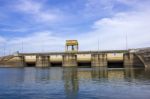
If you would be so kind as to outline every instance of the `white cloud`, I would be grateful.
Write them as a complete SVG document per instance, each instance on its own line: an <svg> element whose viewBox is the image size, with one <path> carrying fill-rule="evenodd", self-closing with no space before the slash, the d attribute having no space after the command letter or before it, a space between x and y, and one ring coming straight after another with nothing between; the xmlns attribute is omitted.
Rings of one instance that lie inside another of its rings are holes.
<svg viewBox="0 0 150 99"><path fill-rule="evenodd" d="M6 48L8 49L12 49L11 52L20 51L24 50L22 51L27 52L34 52L49 51L63 51L64 49L64 45L65 39L64 39L60 37L53 36L51 32L45 31L41 32L33 33L25 37L19 37L13 38L9 40L8 41L7 46L10 46Z"/></svg>
<svg viewBox="0 0 150 99"><path fill-rule="evenodd" d="M90 32L85 38L88 38L83 40L87 40L86 41L90 40L89 37L90 37L93 44L90 44L92 45L96 44L96 40L97 42L100 37L101 39L101 45L103 49L125 49L125 42L126 32L128 35L128 44L130 48L134 48L150 46L150 27L149 29L150 23L150 18L149 20L150 15L150 11L145 10L145 11L138 12L134 12L120 13L117 14L111 18L104 18L97 21L95 23L93 26L94 31ZM94 42L95 40L95 44ZM91 47L93 46L89 46Z"/></svg>
<svg viewBox="0 0 150 99"><path fill-rule="evenodd" d="M115 1L121 2L127 4L132 4L137 2L138 1L140 0L117 0Z"/></svg>
<svg viewBox="0 0 150 99"><path fill-rule="evenodd" d="M85 18L87 18L101 16L101 17L107 15L111 15L113 13L112 9L114 5L113 4L111 1L112 0L87 0L86 4L85 2L85 7L83 11L81 12L82 16L83 14Z"/></svg>
<svg viewBox="0 0 150 99"><path fill-rule="evenodd" d="M61 11L58 9L49 9L45 8L45 5L41 2L43 1L37 2L36 2L32 0L21 0L20 3L19 2L16 6L15 4L16 9L24 13L28 14L28 17L29 15L32 19L33 20L37 21L38 22L52 22L59 21L59 18L60 20L62 16L61 15Z"/></svg>
<svg viewBox="0 0 150 99"><path fill-rule="evenodd" d="M6 42L6 39L5 38L0 36L0 45L4 45L2 44Z"/></svg>
<svg viewBox="0 0 150 99"><path fill-rule="evenodd" d="M9 28L3 28L1 29L0 30L0 31L11 32L24 32L28 30L24 28L11 28L13 29Z"/></svg>

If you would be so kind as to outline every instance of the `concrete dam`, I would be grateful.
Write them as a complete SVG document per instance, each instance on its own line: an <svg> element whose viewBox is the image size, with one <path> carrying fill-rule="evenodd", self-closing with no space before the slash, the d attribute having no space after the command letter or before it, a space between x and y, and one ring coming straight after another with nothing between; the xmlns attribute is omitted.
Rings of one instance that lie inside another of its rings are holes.
<svg viewBox="0 0 150 99"><path fill-rule="evenodd" d="M67 40L66 43L66 48L64 52L58 52L40 53L17 53L13 55L11 55L0 57L0 63L1 67L33 67L31 66L40 67L54 67L58 66L67 67L88 67L86 66L95 67L108 67L117 68L121 66L121 68L126 67L143 67L147 68L150 67L150 48L131 49L129 50L119 50L101 51L78 51L78 42L75 40ZM68 48L71 47L70 49Z"/></svg>

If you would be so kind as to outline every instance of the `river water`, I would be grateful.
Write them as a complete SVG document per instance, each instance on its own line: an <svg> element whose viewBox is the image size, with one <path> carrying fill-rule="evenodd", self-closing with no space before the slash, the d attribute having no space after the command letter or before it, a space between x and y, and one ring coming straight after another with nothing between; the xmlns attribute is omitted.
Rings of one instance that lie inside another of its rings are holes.
<svg viewBox="0 0 150 99"><path fill-rule="evenodd" d="M112 69L100 68L66 68L56 67L46 68L42 69L42 68L27 67L25 68L0 68L0 99L150 99L150 71L146 69L131 68L125 69L116 69L110 68Z"/></svg>

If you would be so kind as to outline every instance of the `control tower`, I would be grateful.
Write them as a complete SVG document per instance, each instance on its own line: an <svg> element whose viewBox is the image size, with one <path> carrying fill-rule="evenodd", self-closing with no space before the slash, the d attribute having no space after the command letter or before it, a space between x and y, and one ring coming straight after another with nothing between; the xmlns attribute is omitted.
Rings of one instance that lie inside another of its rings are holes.
<svg viewBox="0 0 150 99"><path fill-rule="evenodd" d="M78 47L79 49L78 45L78 41L76 40L66 40L66 44L65 49L66 52L70 52L75 53L73 52L78 52Z"/></svg>

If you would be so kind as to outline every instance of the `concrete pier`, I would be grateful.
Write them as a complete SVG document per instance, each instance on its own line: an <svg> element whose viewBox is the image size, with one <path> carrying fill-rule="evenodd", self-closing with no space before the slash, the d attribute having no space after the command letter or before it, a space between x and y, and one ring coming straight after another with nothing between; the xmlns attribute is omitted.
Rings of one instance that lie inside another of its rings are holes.
<svg viewBox="0 0 150 99"><path fill-rule="evenodd" d="M141 60L137 57L135 53L127 53L125 54L124 55L124 67L134 67L132 66L137 67L144 67L144 65Z"/></svg>
<svg viewBox="0 0 150 99"><path fill-rule="evenodd" d="M70 53L68 54L63 55L63 62L62 63L63 67L77 67L77 55L75 54Z"/></svg>
<svg viewBox="0 0 150 99"><path fill-rule="evenodd" d="M103 53L99 54L100 53L96 54L92 54L91 57L91 64L93 67L96 66L100 66L107 67L107 54Z"/></svg>
<svg viewBox="0 0 150 99"><path fill-rule="evenodd" d="M49 56L41 55L37 55L36 58L36 67L50 67L50 60L49 62L50 58Z"/></svg>
<svg viewBox="0 0 150 99"><path fill-rule="evenodd" d="M132 67L133 63L133 54L127 53L125 54L124 55L124 67Z"/></svg>

